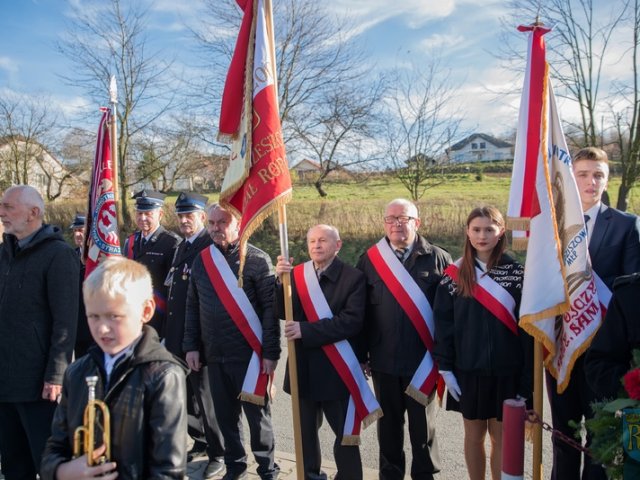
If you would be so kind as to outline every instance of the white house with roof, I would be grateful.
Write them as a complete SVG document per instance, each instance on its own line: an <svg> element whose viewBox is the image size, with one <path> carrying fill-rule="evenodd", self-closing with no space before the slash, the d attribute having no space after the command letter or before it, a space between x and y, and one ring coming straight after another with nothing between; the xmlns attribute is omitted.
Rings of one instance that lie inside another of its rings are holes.
<svg viewBox="0 0 640 480"><path fill-rule="evenodd" d="M514 153L514 145L486 134L479 133L475 133L458 142L446 150L447 156L452 163L457 163L480 162L502 160L512 160Z"/></svg>
<svg viewBox="0 0 640 480"><path fill-rule="evenodd" d="M35 188L45 200L78 198L78 195L85 195L86 186L82 179L75 175L42 145L32 140L27 140L19 136L8 136L0 138L0 185L5 187L24 182ZM21 170L21 178L16 173L16 168Z"/></svg>

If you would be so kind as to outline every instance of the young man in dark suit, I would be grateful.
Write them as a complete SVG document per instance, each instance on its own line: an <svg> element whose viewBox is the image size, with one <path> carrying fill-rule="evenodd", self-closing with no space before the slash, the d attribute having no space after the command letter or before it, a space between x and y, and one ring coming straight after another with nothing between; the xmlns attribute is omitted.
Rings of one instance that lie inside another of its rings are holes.
<svg viewBox="0 0 640 480"><path fill-rule="evenodd" d="M574 157L573 168L585 218L589 244L589 252L593 270L608 288L612 289L616 277L640 271L640 224L637 216L622 212L602 204L602 196L607 187L609 175L608 155L600 148L588 147L579 151ZM557 393L556 380L547 372L547 388L549 394L554 427L573 438L574 430L568 423L572 420L579 424L583 417L591 418L593 414L590 405L598 396L589 386L583 364L584 354L575 363L567 389L561 394ZM580 473L582 453L554 437L553 444L554 459L551 478L555 480L570 480L582 478L583 480L606 479L605 471L601 466L592 464L588 456L584 455L584 466L581 478ZM590 442L590 436L587 436L587 446Z"/></svg>
<svg viewBox="0 0 640 480"><path fill-rule="evenodd" d="M180 242L180 238L174 233L165 229L160 224L163 214L162 209L166 195L160 192L148 190L143 190L134 194L136 206L135 218L138 230L125 241L124 254L129 258L137 261L147 267L152 277L154 296L156 307L155 313L148 325L154 328L160 336L163 331L163 326L166 316L167 288L164 283L171 266L175 250Z"/></svg>
<svg viewBox="0 0 640 480"><path fill-rule="evenodd" d="M194 193L181 192L175 203L175 210L179 220L180 230L184 238L176 250L170 271L164 284L169 288L167 303L167 317L162 335L165 340L165 347L172 353L182 359L186 358L182 346L184 334L187 297L191 267L195 259L201 251L211 245L212 241L205 227L207 215L205 211L207 197ZM198 371L191 370L187 377L188 414L196 420L197 428L190 420L188 433L196 441L188 456L188 462L201 455L208 455L209 461L203 473L203 478L208 479L219 473L224 467L224 441L218 426L210 390L207 367L205 365Z"/></svg>

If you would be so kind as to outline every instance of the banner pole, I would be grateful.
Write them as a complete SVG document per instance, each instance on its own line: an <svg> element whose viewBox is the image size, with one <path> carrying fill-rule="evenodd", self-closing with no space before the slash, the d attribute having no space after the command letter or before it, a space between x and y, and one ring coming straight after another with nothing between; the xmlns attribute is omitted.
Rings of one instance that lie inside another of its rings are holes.
<svg viewBox="0 0 640 480"><path fill-rule="evenodd" d="M533 403L534 410L542 420L543 416L543 360L542 343L536 340L534 340L534 386L533 390L534 394ZM537 422L533 424L533 445L532 454L533 480L542 480L543 476L542 453L542 427L541 423Z"/></svg>
<svg viewBox="0 0 640 480"><path fill-rule="evenodd" d="M117 85L115 75L111 75L109 91L110 91L110 100L112 112L110 126L111 154L113 181L113 186L114 200L116 207L117 222L119 229L123 229L123 213L122 209L126 207L119 202L119 178L117 124Z"/></svg>
<svg viewBox="0 0 640 480"><path fill-rule="evenodd" d="M287 340L288 354L288 364L292 406L293 428L296 463L296 472L298 480L304 480L304 475L303 450L301 436L299 395L295 340ZM285 259L289 259L286 206L282 204L278 211L281 255ZM284 273L281 277L283 288L285 312L285 321L293 321L292 297L291 280L290 273Z"/></svg>

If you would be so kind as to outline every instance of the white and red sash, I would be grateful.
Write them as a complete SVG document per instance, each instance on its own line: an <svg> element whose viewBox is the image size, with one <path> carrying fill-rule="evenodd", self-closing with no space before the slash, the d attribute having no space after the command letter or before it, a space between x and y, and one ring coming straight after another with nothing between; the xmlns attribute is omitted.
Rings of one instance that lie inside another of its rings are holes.
<svg viewBox="0 0 640 480"><path fill-rule="evenodd" d="M379 276L410 320L426 348L426 353L407 388L406 393L420 403L427 405L429 396L438 382L439 372L430 352L433 347L433 341L435 330L432 308L426 296L396 256L384 237L379 242L368 250L367 254L372 264Z"/></svg>
<svg viewBox="0 0 640 480"><path fill-rule="evenodd" d="M262 368L262 325L251 303L243 289L238 286L238 280L229 266L225 258L214 244L203 250L201 254L204 266L212 285L225 309L253 350L240 395L240 399L246 401L260 405L264 405L269 378L267 374L261 373Z"/></svg>
<svg viewBox="0 0 640 480"><path fill-rule="evenodd" d="M513 334L518 335L518 323L515 313L516 303L511 294L488 275L476 266L475 268L476 278L476 282L472 290L472 296L484 307L509 329ZM449 265L444 272L456 282L458 281L459 269L463 259L458 259L457 261Z"/></svg>
<svg viewBox="0 0 640 480"><path fill-rule="evenodd" d="M136 236L137 235L133 234L128 237L127 242L127 246L126 257L129 259L134 259L134 245L136 238Z"/></svg>
<svg viewBox="0 0 640 480"><path fill-rule="evenodd" d="M346 386L350 394L347 413L344 424L342 445L357 445L361 442L359 437L361 425L365 428L383 415L381 408L368 384L359 362L350 344L346 339L330 344L321 347ZM322 291L312 261L294 267L293 272L297 292L307 320L312 323L325 319L333 319L333 314Z"/></svg>

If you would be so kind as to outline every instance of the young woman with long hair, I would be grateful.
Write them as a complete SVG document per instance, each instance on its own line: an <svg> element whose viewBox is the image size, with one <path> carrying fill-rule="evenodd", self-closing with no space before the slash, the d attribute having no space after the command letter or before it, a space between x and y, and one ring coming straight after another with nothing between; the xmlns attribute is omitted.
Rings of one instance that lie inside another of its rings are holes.
<svg viewBox="0 0 640 480"><path fill-rule="evenodd" d="M504 219L497 208L487 206L474 209L468 217L466 225L466 238L462 257L448 268L438 288L434 304L435 336L434 356L448 388L447 409L462 412L465 433L464 452L470 480L485 480L486 457L484 442L488 431L491 442L490 465L492 480L497 480L501 477L502 419L502 404L505 399L519 397L531 399L532 371L532 338L518 326L518 311L522 286L523 266L505 253L506 244Z"/></svg>

